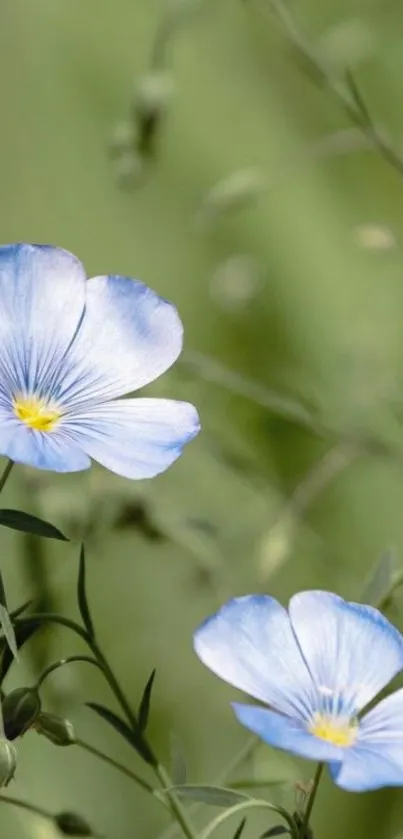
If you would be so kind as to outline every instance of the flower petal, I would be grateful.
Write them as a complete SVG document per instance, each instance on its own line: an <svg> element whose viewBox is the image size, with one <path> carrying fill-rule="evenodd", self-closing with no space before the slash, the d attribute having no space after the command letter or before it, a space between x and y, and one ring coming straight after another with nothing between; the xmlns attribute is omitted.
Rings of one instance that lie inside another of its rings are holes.
<svg viewBox="0 0 403 839"><path fill-rule="evenodd" d="M237 703L233 703L234 710L239 721L271 746L285 750L302 757L312 760L323 762L333 762L342 759L344 750L323 739L316 737L307 731L299 721L291 719L275 712L256 706L248 706Z"/></svg>
<svg viewBox="0 0 403 839"><path fill-rule="evenodd" d="M399 690L382 701L361 720L357 744L348 750L342 763L331 769L334 780L342 788L353 791L360 791L376 789L386 786L403 786L403 690Z"/></svg>
<svg viewBox="0 0 403 839"><path fill-rule="evenodd" d="M0 247L0 321L1 331L0 358L0 374L2 397L11 401L11 394L20 391L38 390L47 392L59 365L73 339L84 310L85 284L85 272L79 260L70 253L60 248L44 245L19 244Z"/></svg>
<svg viewBox="0 0 403 839"><path fill-rule="evenodd" d="M140 479L153 477L168 468L180 455L184 445L192 439L199 431L199 422L197 413L194 407L187 403L163 399L125 399L89 408L86 413L73 413L67 416L63 424L63 431L89 456L117 474L130 478Z"/></svg>
<svg viewBox="0 0 403 839"><path fill-rule="evenodd" d="M272 706L280 712L306 720L311 717L315 695L311 677L302 657L291 627L287 611L274 598L263 595L251 595L231 600L201 625L194 635L194 648L201 661L217 675L235 687Z"/></svg>
<svg viewBox="0 0 403 839"><path fill-rule="evenodd" d="M89 468L91 464L89 457L72 441L65 437L62 433L54 432L42 432L32 429L15 419L8 413L1 411L0 416L1 433L0 438L0 454L8 457L15 462L24 464L32 467L59 472L68 472L79 471Z"/></svg>
<svg viewBox="0 0 403 839"><path fill-rule="evenodd" d="M347 602L337 595L320 591L298 593L290 601L289 612L292 625L304 657L316 686L325 711L345 715L353 715L362 709L403 667L403 638L396 628L375 608Z"/></svg>
<svg viewBox="0 0 403 839"><path fill-rule="evenodd" d="M82 406L91 402L103 402L131 392L153 381L171 366L181 352L183 331L181 322L175 308L142 283L119 276L106 276L90 279L87 284L86 311L80 330L68 356L63 379L60 384L58 395L70 406Z"/></svg>

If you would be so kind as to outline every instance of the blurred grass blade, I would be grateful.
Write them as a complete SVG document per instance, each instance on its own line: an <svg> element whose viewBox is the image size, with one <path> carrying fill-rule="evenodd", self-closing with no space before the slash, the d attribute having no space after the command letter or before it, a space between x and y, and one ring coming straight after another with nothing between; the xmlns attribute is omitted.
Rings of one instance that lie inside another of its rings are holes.
<svg viewBox="0 0 403 839"><path fill-rule="evenodd" d="M288 834L291 832L283 825L276 825L265 832L265 833L261 834L260 839L268 839L271 837L279 836L280 835Z"/></svg>
<svg viewBox="0 0 403 839"><path fill-rule="evenodd" d="M86 591L86 575L85 552L84 545L82 545L80 550L79 569L77 588L77 597L80 614L85 628L91 639L93 639L95 634L93 623L90 612Z"/></svg>
<svg viewBox="0 0 403 839"><path fill-rule="evenodd" d="M85 704L102 718L135 749L140 756L149 764L155 766L156 762L153 754L147 743L143 737L140 729L136 730L131 729L125 722L109 709L97 703L89 702Z"/></svg>
<svg viewBox="0 0 403 839"><path fill-rule="evenodd" d="M171 788L174 793L180 798L196 801L212 806L223 807L231 807L241 802L250 800L249 796L243 793L237 792L231 789L212 785L196 785L190 784L188 785L178 785Z"/></svg>
<svg viewBox="0 0 403 839"><path fill-rule="evenodd" d="M363 590L361 599L363 603L378 607L379 608L385 605L385 601L388 597L388 593L391 591L400 571L397 555L394 549L388 548L379 557Z"/></svg>
<svg viewBox="0 0 403 839"><path fill-rule="evenodd" d="M51 539L63 541L69 541L63 533L51 524L33 515L18 510L8 509L0 509L0 524L11 529Z"/></svg>
<svg viewBox="0 0 403 839"><path fill-rule="evenodd" d="M138 716L138 723L140 731L143 732L145 731L147 726L149 715L151 698L154 681L156 673L156 670L154 669L151 674L148 680L144 689L142 697L139 705Z"/></svg>

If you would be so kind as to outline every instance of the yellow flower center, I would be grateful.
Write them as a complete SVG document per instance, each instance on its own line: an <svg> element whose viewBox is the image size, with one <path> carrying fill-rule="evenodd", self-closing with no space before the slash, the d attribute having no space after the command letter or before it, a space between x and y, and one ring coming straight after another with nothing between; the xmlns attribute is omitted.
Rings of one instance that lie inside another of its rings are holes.
<svg viewBox="0 0 403 839"><path fill-rule="evenodd" d="M61 412L42 399L36 396L21 396L15 398L13 404L14 412L18 419L33 429L45 432L53 431L61 416Z"/></svg>
<svg viewBox="0 0 403 839"><path fill-rule="evenodd" d="M315 717L309 729L311 733L318 737L331 743L336 746L343 747L351 746L355 742L358 731L358 725L353 721L339 720L323 714L318 714Z"/></svg>

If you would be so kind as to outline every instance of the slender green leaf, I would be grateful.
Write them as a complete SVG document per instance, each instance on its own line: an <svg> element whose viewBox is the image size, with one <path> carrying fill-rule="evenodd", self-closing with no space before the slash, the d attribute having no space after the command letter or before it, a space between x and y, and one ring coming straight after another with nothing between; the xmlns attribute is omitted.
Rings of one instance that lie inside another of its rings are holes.
<svg viewBox="0 0 403 839"><path fill-rule="evenodd" d="M139 705L138 716L138 723L140 731L144 732L147 726L150 708L151 696L156 672L155 668L151 674L148 680L144 689L142 697Z"/></svg>
<svg viewBox="0 0 403 839"><path fill-rule="evenodd" d="M244 830L247 820L245 816L241 821L236 830L233 836L233 839L240 839Z"/></svg>
<svg viewBox="0 0 403 839"><path fill-rule="evenodd" d="M268 839L271 837L279 836L280 835L288 834L291 832L283 825L276 825L265 832L261 835L260 839Z"/></svg>
<svg viewBox="0 0 403 839"><path fill-rule="evenodd" d="M43 537L63 541L70 541L55 526L33 515L18 510L6 509L0 509L0 525L19 531L29 533Z"/></svg>
<svg viewBox="0 0 403 839"><path fill-rule="evenodd" d="M17 648L19 651L22 647L34 634L42 625L40 621L33 619L32 622L17 626L15 630L15 635ZM9 647L5 645L0 662L0 685L2 683L9 670L12 663L13 663L14 657Z"/></svg>
<svg viewBox="0 0 403 839"><path fill-rule="evenodd" d="M95 633L93 623L90 612L86 591L86 569L84 545L82 545L80 551L79 570L77 588L77 597L80 614L85 628L90 638L94 638Z"/></svg>
<svg viewBox="0 0 403 839"><path fill-rule="evenodd" d="M109 709L97 703L90 702L85 704L112 726L137 752L146 762L154 766L156 765L156 760L151 750L143 736L141 731L131 729L125 722Z"/></svg>
<svg viewBox="0 0 403 839"><path fill-rule="evenodd" d="M210 806L225 807L230 807L242 802L249 800L249 796L243 793L238 792L228 788L206 785L197 785L189 784L187 785L178 785L171 788L174 793L180 798L201 802Z"/></svg>
<svg viewBox="0 0 403 839"><path fill-rule="evenodd" d="M10 613L10 617L13 621L14 620L21 615L32 605L33 601L31 598L23 603L18 607L12 611Z"/></svg>

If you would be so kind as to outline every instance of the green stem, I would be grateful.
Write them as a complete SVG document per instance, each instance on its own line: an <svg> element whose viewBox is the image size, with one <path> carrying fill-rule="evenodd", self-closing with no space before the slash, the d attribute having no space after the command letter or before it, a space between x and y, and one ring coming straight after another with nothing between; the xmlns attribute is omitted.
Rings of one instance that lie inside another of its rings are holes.
<svg viewBox="0 0 403 839"><path fill-rule="evenodd" d="M71 620L60 615L52 613L41 613L19 618L15 621L16 625L27 625L34 622L59 624L75 632L87 645L91 650L128 721L133 729L138 729L138 721L108 662L95 639L89 636L85 629ZM166 788L170 788L172 783L167 772L155 758L154 771L163 789L172 814L177 821L187 839L195 839L195 833L188 819L186 811L173 791L165 792Z"/></svg>
<svg viewBox="0 0 403 839"><path fill-rule="evenodd" d="M75 738L74 743L75 745L96 757L111 766L122 774L131 779L146 791L154 795L154 791L153 787L136 774L129 769L112 758L80 738Z"/></svg>
<svg viewBox="0 0 403 839"><path fill-rule="evenodd" d="M14 465L14 463L12 460L8 460L8 461L3 472L3 473L0 478L0 492L2 491L6 483L9 476Z"/></svg>
<svg viewBox="0 0 403 839"><path fill-rule="evenodd" d="M251 799L237 804L221 813L203 829L196 839L209 839L216 830L229 818L250 809L258 808L263 809L267 809L280 815L288 825L290 834L293 839L298 839L295 823L292 818L284 808L275 806L264 800L256 799Z"/></svg>
<svg viewBox="0 0 403 839"><path fill-rule="evenodd" d="M45 809L38 806L30 803L23 800L17 799L11 796L5 795L2 792L0 795L0 803L7 803L17 807L28 811L34 814L50 821L54 824L54 815L50 812Z"/></svg>
<svg viewBox="0 0 403 839"><path fill-rule="evenodd" d="M160 783L169 802L171 812L174 817L180 826L184 835L189 839L195 839L195 833L189 820L185 809L175 794L172 790L166 791L172 786L172 782L164 767L155 759L155 765L152 767ZM111 689L125 714L132 728L138 729L138 722L136 717L109 664L94 638L87 637L87 643L101 666Z"/></svg>
<svg viewBox="0 0 403 839"><path fill-rule="evenodd" d="M347 84L330 76L327 69L318 56L314 48L298 27L293 16L284 0L269 0L269 5L280 21L284 30L292 44L314 69L319 77L338 100L352 121L368 139L373 147L377 149L381 156L397 171L399 175L403 177L403 160L392 146L381 130L373 123L366 107L354 83L351 74L347 74Z"/></svg>
<svg viewBox="0 0 403 839"><path fill-rule="evenodd" d="M78 662L84 662L95 666L99 669L101 669L99 664L96 660L92 658L87 656L75 655L58 661L52 664L43 671L39 678L37 682L36 689L39 690L46 678L52 673L61 667L67 664Z"/></svg>
<svg viewBox="0 0 403 839"><path fill-rule="evenodd" d="M309 796L308 801L301 823L299 834L299 839L305 839L307 832L314 803L324 767L324 763L319 763L315 774L312 789Z"/></svg>

